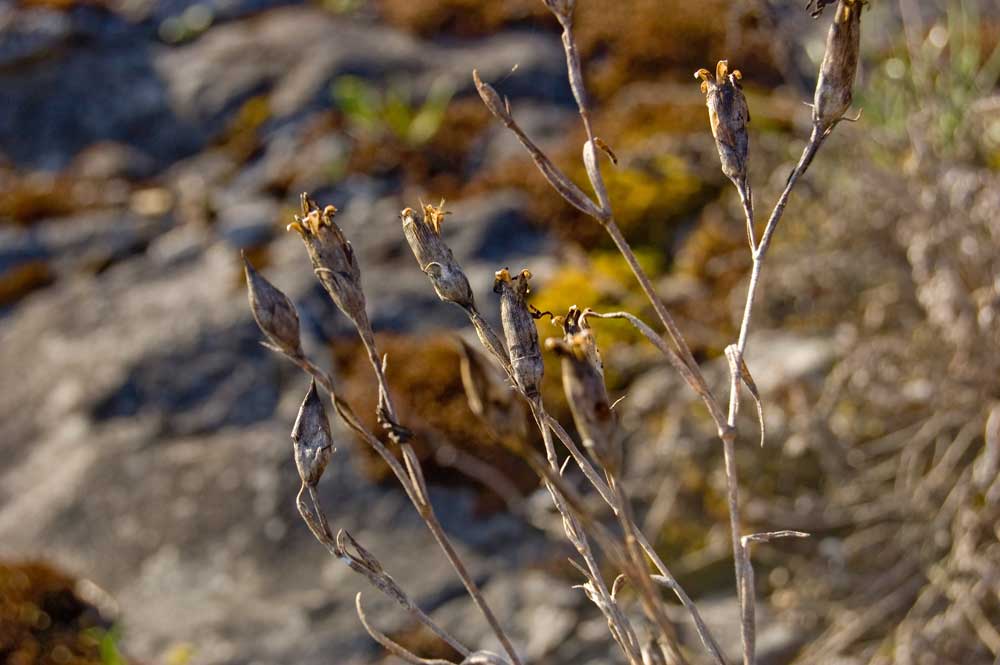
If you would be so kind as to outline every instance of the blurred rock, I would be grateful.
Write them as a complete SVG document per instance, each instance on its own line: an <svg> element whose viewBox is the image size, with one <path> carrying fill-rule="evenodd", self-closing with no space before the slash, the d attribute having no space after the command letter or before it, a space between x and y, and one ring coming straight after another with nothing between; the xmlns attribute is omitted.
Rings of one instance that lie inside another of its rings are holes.
<svg viewBox="0 0 1000 665"><path fill-rule="evenodd" d="M41 9L17 10L10 4L4 3L0 8L0 70L20 65L34 58L44 57L63 44L71 32L71 22L67 17L59 12Z"/></svg>

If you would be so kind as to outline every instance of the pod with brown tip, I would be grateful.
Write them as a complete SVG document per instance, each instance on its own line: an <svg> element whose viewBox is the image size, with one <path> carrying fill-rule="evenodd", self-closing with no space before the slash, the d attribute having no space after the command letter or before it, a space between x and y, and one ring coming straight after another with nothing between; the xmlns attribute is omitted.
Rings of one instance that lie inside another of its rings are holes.
<svg viewBox="0 0 1000 665"><path fill-rule="evenodd" d="M513 375L518 385L528 398L536 398L539 394L541 381L544 371L537 330L534 319L525 300L530 291L528 282L532 274L527 270L522 270L516 277L512 277L506 268L495 273L494 291L500 294L501 310L501 320L506 340Z"/></svg>
<svg viewBox="0 0 1000 665"><path fill-rule="evenodd" d="M723 173L739 187L744 186L747 180L748 167L747 163L749 146L747 126L750 120L749 109L740 83L742 76L739 70L730 71L726 60L720 60L717 65L714 77L707 69L700 69L695 74L695 78L701 79L701 90L705 94L712 134L715 139Z"/></svg>
<svg viewBox="0 0 1000 665"><path fill-rule="evenodd" d="M621 467L623 454L620 434L612 410L605 383L600 355L591 331L581 319L579 310L574 306L564 320L564 337L546 339L546 348L553 351L561 357L563 387L577 429L585 447L592 457L611 473L617 473Z"/></svg>
<svg viewBox="0 0 1000 665"><path fill-rule="evenodd" d="M851 105L853 93L853 87L857 72L860 48L860 28L863 0L839 0L835 11L834 18L827 35L826 50L821 65L813 102L813 123L824 134L829 132L837 122L841 120Z"/></svg>
<svg viewBox="0 0 1000 665"><path fill-rule="evenodd" d="M418 214L411 208L404 209L400 214L404 235L422 271L427 275L440 299L457 305L467 310L473 309L475 305L471 287L464 272L440 234L440 225L445 212L441 206L423 205L422 215L418 219Z"/></svg>
<svg viewBox="0 0 1000 665"><path fill-rule="evenodd" d="M296 221L288 227L298 232L308 252L317 277L337 307L361 329L370 329L365 307L366 303L362 289L360 268L350 243L334 220L337 209L330 204L321 209L307 194L302 194L302 216L296 216Z"/></svg>

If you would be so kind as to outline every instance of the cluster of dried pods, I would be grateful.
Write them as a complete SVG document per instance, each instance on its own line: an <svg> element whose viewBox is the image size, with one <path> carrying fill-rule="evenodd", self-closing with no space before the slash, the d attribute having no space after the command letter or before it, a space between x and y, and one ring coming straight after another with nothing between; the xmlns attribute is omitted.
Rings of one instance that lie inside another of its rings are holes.
<svg viewBox="0 0 1000 665"><path fill-rule="evenodd" d="M543 0L561 26L570 82L587 135L582 158L597 200L589 197L553 164L516 122L509 102L474 72L474 83L485 105L523 144L545 178L567 202L594 218L606 229L634 273L666 331L667 340L629 312L600 313L575 308L553 320L565 331L543 345L561 358L562 380L583 451L545 408L539 387L544 368L536 321L540 314L529 305L531 273L526 269L513 276L505 267L495 274L494 291L499 294L502 336L479 313L468 278L440 233L445 210L432 205L404 209L400 215L404 237L440 299L464 309L488 356L463 346L462 374L472 411L531 465L544 483L562 519L562 530L580 556L574 563L587 581L581 587L607 620L610 633L629 665L687 662L661 596L661 587L673 592L682 603L713 663L726 664L720 647L695 606L637 525L622 481L623 439L604 381L604 369L588 319L622 319L632 324L662 353L708 407L724 446L731 526L745 665L755 663L755 609L750 544L805 533L789 531L742 534L734 453L740 386L745 385L756 401L763 435L759 396L743 358L755 294L764 258L792 189L824 141L849 108L857 68L862 0L838 0L813 102L813 133L757 241L748 167L750 114L741 87L742 74L720 60L714 76L706 69L698 70L724 175L733 181L743 202L753 266L739 340L726 350L732 376L728 411L714 398L682 335L617 226L600 170L598 149L618 163L607 144L594 135L573 30L574 0ZM440 525L430 503L420 464L409 442L413 435L398 421L360 283L360 268L349 241L335 222L336 207L322 207L303 194L300 216L288 227L300 233L318 279L340 311L351 320L368 353L379 387L378 419L389 440L389 446L364 426L349 404L337 394L332 378L307 357L301 346L298 314L292 302L245 261L251 309L270 346L313 377L292 432L294 458L303 483L297 501L301 516L321 544L461 654L463 665L521 665L521 658ZM346 425L386 461L490 626L504 655L468 648L423 612L365 548L346 532L332 533L316 489L335 447L317 384L329 394L334 409ZM558 460L553 435L609 508L617 527L599 518L573 483L566 482ZM521 403L530 411L545 444L545 455L516 442L508 412ZM391 653L415 665L443 665L449 661L420 658L374 628L365 615L358 595L357 612L368 633ZM630 586L651 629L642 640L619 599L620 590ZM591 540L619 574L610 584L606 581ZM815 0L815 16L835 0Z"/></svg>

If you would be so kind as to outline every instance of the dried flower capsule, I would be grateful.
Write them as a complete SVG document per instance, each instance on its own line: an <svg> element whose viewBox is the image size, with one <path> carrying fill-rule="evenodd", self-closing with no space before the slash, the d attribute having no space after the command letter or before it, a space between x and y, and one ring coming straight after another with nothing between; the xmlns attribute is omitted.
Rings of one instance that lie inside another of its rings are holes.
<svg viewBox="0 0 1000 665"><path fill-rule="evenodd" d="M532 274L527 270L523 270L513 279L507 269L502 269L495 274L494 291L500 294L501 308L501 320L505 335L513 373L518 385L530 399L537 397L544 370L534 318L530 312L526 300L530 291L528 282Z"/></svg>
<svg viewBox="0 0 1000 665"><path fill-rule="evenodd" d="M860 45L860 21L864 0L839 0L827 38L826 50L821 66L813 103L813 123L822 133L828 133L849 109L852 99L852 90L857 71ZM821 12L826 2L820 2L816 13Z"/></svg>
<svg viewBox="0 0 1000 665"><path fill-rule="evenodd" d="M296 216L296 221L287 227L298 232L306 247L318 278L338 308L361 329L370 329L365 308L365 300L360 281L360 269L350 243L333 220L338 209L329 204L322 209L306 194L301 195L302 217Z"/></svg>
<svg viewBox="0 0 1000 665"><path fill-rule="evenodd" d="M444 301L453 303L467 310L475 307L472 291L468 279L455 259L451 250L443 240L440 234L440 225L445 213L442 206L423 205L422 218L418 220L417 215L410 207L401 211L401 218L404 234L421 269L427 275L440 299Z"/></svg>
<svg viewBox="0 0 1000 665"><path fill-rule="evenodd" d="M308 392L300 407L291 435L293 442L294 457L302 482L306 485L313 487L317 485L329 461L333 451L332 435L329 423L314 381L312 381Z"/></svg>
<svg viewBox="0 0 1000 665"><path fill-rule="evenodd" d="M748 140L747 125L750 120L749 110L740 83L742 76L739 70L729 72L727 60L720 60L717 65L715 77L706 69L699 69L694 76L702 80L701 89L706 95L706 103L708 108L711 128L720 158L723 173L740 188L746 183L747 175Z"/></svg>
<svg viewBox="0 0 1000 665"><path fill-rule="evenodd" d="M602 361L591 331L580 315L580 310L573 306L563 322L565 333L563 339L551 338L546 340L546 348L555 352L562 358L562 377L564 389L576 426L585 447L594 458L610 472L615 473L620 469L622 458L621 440L605 385Z"/></svg>
<svg viewBox="0 0 1000 665"><path fill-rule="evenodd" d="M290 299L255 270L244 254L243 258L248 289L248 297L253 317L270 342L286 354L296 357L301 355L299 318L296 310Z"/></svg>

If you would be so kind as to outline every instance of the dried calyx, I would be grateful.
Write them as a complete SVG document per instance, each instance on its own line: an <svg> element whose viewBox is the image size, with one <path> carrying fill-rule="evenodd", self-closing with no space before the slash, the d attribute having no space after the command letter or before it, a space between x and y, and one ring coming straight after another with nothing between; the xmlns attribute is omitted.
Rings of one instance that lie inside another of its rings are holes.
<svg viewBox="0 0 1000 665"><path fill-rule="evenodd" d="M444 301L453 303L468 310L475 307L472 291L468 280L461 267L455 259L451 250L443 240L440 233L441 223L446 213L442 203L438 206L422 204L422 212L420 216L411 208L404 209L400 215L405 237L421 269L429 278L439 298Z"/></svg>
<svg viewBox="0 0 1000 665"><path fill-rule="evenodd" d="M544 370L539 343L538 335L533 316L526 301L527 296L530 292L529 283L532 274L527 270L523 270L514 278L506 268L495 273L494 292L500 293L501 309L501 319L514 378L527 397L536 399L539 395L539 389Z"/></svg>
<svg viewBox="0 0 1000 665"><path fill-rule="evenodd" d="M300 328L298 314L290 299L255 270L244 254L243 258L250 306L255 321L271 343L280 351L293 357L300 357L302 353L300 342Z"/></svg>
<svg viewBox="0 0 1000 665"><path fill-rule="evenodd" d="M857 71L860 47L860 23L864 0L839 0L827 38L825 55L821 64L813 104L813 123L821 133L826 134L844 117L852 102L852 91ZM813 15L818 16L828 2L820 0Z"/></svg>
<svg viewBox="0 0 1000 665"><path fill-rule="evenodd" d="M301 216L296 215L295 220L287 229L297 231L304 242L318 278L338 308L360 328L370 328L365 308L365 300L360 281L360 269L351 245L334 221L337 209L329 204L322 209L304 192L301 196Z"/></svg>
<svg viewBox="0 0 1000 665"><path fill-rule="evenodd" d="M695 74L695 78L701 79L701 90L706 96L711 128L720 158L723 173L739 187L745 186L747 178L748 138L747 127L750 117L748 106L740 83L742 76L739 70L730 71L726 60L722 60L717 63L715 77L706 69L700 69Z"/></svg>
<svg viewBox="0 0 1000 665"><path fill-rule="evenodd" d="M291 435L296 466L303 484L314 488L318 483L334 451L330 425L317 390L315 381L312 381L308 392L300 407Z"/></svg>
<svg viewBox="0 0 1000 665"><path fill-rule="evenodd" d="M558 354L562 360L562 379L565 393L577 428L585 447L594 459L611 473L617 473L622 464L622 445L604 380L603 365L592 332L580 310L574 306L562 321L564 332L563 338L550 338L546 340L546 348Z"/></svg>

